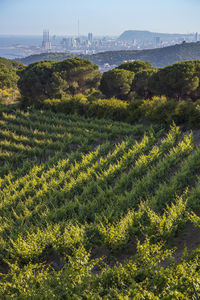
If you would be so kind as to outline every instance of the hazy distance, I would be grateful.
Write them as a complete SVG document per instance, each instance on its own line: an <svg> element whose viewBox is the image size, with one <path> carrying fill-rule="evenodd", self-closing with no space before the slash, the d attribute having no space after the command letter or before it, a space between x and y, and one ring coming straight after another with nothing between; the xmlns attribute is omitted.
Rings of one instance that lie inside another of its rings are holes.
<svg viewBox="0 0 200 300"><path fill-rule="evenodd" d="M77 35L78 31L78 18L79 20L79 30L80 34L84 35L91 31L95 35L108 35L117 36L126 30L149 30L154 32L173 33L185 33L200 32L200 20L199 16L200 0L170 0L166 1L154 0L143 0L139 1L135 0L94 0L41 0L0 0L0 34L27 35L41 35L43 28L48 28L52 34L59 35Z"/></svg>

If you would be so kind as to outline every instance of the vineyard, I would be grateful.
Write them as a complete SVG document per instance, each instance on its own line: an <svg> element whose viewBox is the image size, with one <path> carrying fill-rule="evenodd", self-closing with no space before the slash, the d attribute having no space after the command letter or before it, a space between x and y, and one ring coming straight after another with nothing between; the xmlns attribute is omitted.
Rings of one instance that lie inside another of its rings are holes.
<svg viewBox="0 0 200 300"><path fill-rule="evenodd" d="M0 278L0 291L1 299L187 299L197 299L200 292L200 216L200 150L192 132L182 132L175 124L167 132L157 127L146 127L142 125L130 125L125 123L79 117L44 111L34 110L26 111L6 109L0 112Z"/></svg>

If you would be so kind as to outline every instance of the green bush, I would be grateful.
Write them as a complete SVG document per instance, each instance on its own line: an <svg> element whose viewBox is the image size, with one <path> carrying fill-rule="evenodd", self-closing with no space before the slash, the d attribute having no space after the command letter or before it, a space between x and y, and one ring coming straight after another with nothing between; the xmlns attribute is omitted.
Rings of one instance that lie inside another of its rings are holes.
<svg viewBox="0 0 200 300"><path fill-rule="evenodd" d="M2 63L0 63L0 89L15 88L16 88L19 77L16 72L16 69L12 68L11 70Z"/></svg>
<svg viewBox="0 0 200 300"><path fill-rule="evenodd" d="M61 99L47 99L43 101L42 106L40 103L39 108L50 109L55 112L61 112L67 114L83 115L86 117L90 117L110 119L116 121L121 121L133 124L138 121L142 122L146 121L161 125L168 126L173 122L192 128L198 127L200 123L200 100L194 103L185 100L179 101L172 99L168 99L164 96L160 97L156 96L148 100L133 100L129 102L121 100L115 98L92 100L89 95L88 97L82 94L76 94L78 95L64 97Z"/></svg>
<svg viewBox="0 0 200 300"><path fill-rule="evenodd" d="M65 97L61 99L48 99L44 100L44 108L50 108L52 111L57 112L62 112L66 114L74 114L83 115L87 110L87 99L84 95L80 94L76 94L78 95Z"/></svg>
<svg viewBox="0 0 200 300"><path fill-rule="evenodd" d="M175 110L175 122L178 124L184 124L190 126L188 127L193 127L193 128L198 126L200 122L200 113L198 101L197 103L194 103L186 101L181 101L179 102L178 102L176 107Z"/></svg>
<svg viewBox="0 0 200 300"><path fill-rule="evenodd" d="M122 121L126 121L126 120L128 113L128 103L124 101L113 98L109 99L100 99L92 102L92 103L89 107L87 114L90 117L104 118L108 118L114 120Z"/></svg>
<svg viewBox="0 0 200 300"><path fill-rule="evenodd" d="M133 123L142 119L143 118L142 114L141 105L142 105L144 100L132 100L129 104L127 112L128 114L126 120L127 122L132 123Z"/></svg>
<svg viewBox="0 0 200 300"><path fill-rule="evenodd" d="M174 100L167 100L164 96L162 97L155 97L154 96L152 100L147 100L143 101L143 103L140 108L142 116L147 120L148 120L155 123L170 124L174 119L174 118L176 103Z"/></svg>

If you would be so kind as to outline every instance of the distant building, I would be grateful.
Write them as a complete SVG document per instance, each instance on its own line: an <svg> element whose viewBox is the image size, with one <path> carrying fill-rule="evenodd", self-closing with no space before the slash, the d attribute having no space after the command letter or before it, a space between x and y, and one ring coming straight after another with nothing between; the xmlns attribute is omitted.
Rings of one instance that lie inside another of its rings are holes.
<svg viewBox="0 0 200 300"><path fill-rule="evenodd" d="M93 34L92 33L88 33L88 42L89 40L92 44L93 38Z"/></svg>
<svg viewBox="0 0 200 300"><path fill-rule="evenodd" d="M198 42L199 38L198 32L196 32L195 37L195 42Z"/></svg>
<svg viewBox="0 0 200 300"><path fill-rule="evenodd" d="M51 44L49 36L49 32L48 30L44 30L43 33L43 39L42 46L42 50L47 51L47 52L51 50Z"/></svg>
<svg viewBox="0 0 200 300"><path fill-rule="evenodd" d="M71 38L67 38L66 41L66 45L65 43L66 49L70 49L73 48L73 39Z"/></svg>
<svg viewBox="0 0 200 300"><path fill-rule="evenodd" d="M161 41L160 37L156 37L155 39L155 43L156 47L159 47L161 42Z"/></svg>

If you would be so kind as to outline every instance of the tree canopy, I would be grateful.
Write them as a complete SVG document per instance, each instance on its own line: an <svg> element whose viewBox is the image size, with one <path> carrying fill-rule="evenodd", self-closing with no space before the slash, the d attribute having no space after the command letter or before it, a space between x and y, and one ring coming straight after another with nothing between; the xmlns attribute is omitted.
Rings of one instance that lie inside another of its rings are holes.
<svg viewBox="0 0 200 300"><path fill-rule="evenodd" d="M130 62L126 62L122 64L117 68L122 69L134 72L135 73L136 73L146 70L152 69L152 66L150 62L140 61L134 61Z"/></svg>
<svg viewBox="0 0 200 300"><path fill-rule="evenodd" d="M4 64L0 62L0 89L11 88L15 88L17 84L17 82L19 78L17 74L16 73L16 69L12 68L13 69L10 69Z"/></svg>
<svg viewBox="0 0 200 300"><path fill-rule="evenodd" d="M47 61L43 61L29 65L26 69L21 72L19 81L18 86L23 97L32 101L38 101L43 100L47 98L61 98L63 94L73 94L79 93L91 88L96 87L99 83L101 75L99 71L98 72L98 67L87 60L80 58L71 58L61 62Z"/></svg>
<svg viewBox="0 0 200 300"><path fill-rule="evenodd" d="M100 88L101 92L107 96L105 97L116 97L120 99L126 99L127 95L129 94L134 77L134 73L126 70L116 68L116 69L111 70L104 73L101 80Z"/></svg>
<svg viewBox="0 0 200 300"><path fill-rule="evenodd" d="M137 73L136 74L133 81L131 89L133 91L136 93L137 97L142 98L147 98L151 97L152 94L150 88L149 83L151 76L157 71L154 69L148 69L141 71Z"/></svg>
<svg viewBox="0 0 200 300"><path fill-rule="evenodd" d="M164 68L159 69L156 73L153 74L150 80L150 88L153 94L159 95L163 94L169 97L176 98L181 98L190 97L192 93L196 91L199 86L200 74L199 70L200 66L200 62L194 61L185 61L187 62L182 62L174 64Z"/></svg>

